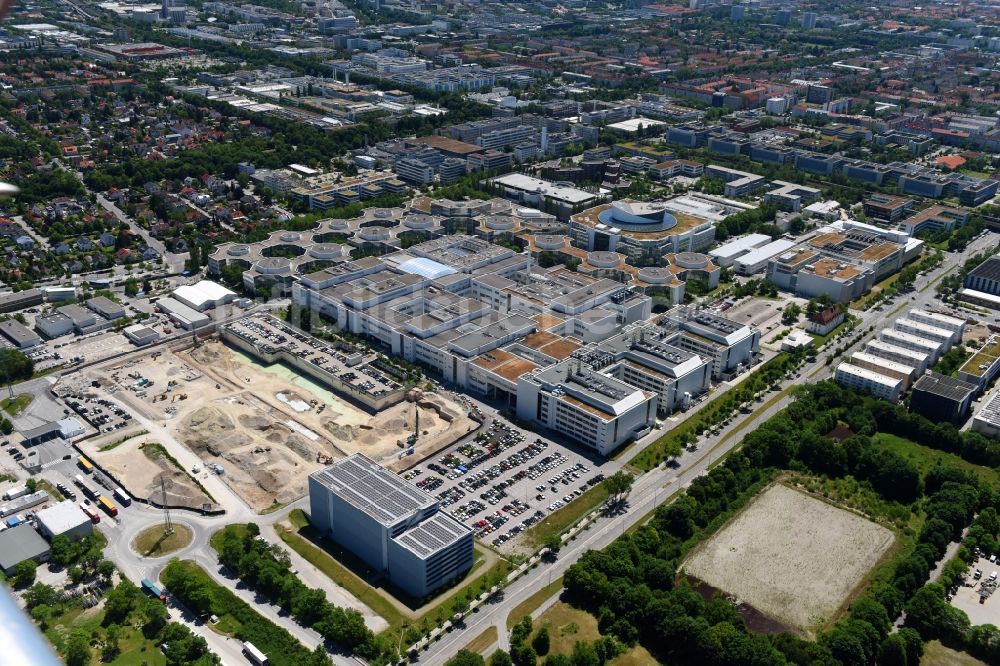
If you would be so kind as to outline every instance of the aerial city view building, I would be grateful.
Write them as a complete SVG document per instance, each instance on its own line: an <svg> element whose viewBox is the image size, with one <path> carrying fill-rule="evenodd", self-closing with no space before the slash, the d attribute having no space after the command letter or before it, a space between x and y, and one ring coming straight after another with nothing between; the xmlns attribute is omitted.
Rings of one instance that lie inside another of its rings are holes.
<svg viewBox="0 0 1000 666"><path fill-rule="evenodd" d="M1000 664L1000 475L1000 9L992 3L698 0L564 2L363 0L67 1L0 2L0 562L0 619L10 638L0 645L0 664L34 664L561 666L804 664Z"/></svg>

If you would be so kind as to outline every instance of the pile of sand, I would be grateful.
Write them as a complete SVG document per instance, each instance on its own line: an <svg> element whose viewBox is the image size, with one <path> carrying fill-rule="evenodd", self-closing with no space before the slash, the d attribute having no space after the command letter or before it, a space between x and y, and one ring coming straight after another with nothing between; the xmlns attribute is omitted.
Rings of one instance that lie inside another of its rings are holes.
<svg viewBox="0 0 1000 666"><path fill-rule="evenodd" d="M349 425L342 425L337 423L332 420L325 420L323 423L324 427L331 433L332 439L336 442L351 442L355 441L357 434L356 427Z"/></svg>
<svg viewBox="0 0 1000 666"><path fill-rule="evenodd" d="M266 431L272 428L274 424L264 416L243 414L238 417L239 424L245 428L262 431Z"/></svg>
<svg viewBox="0 0 1000 666"><path fill-rule="evenodd" d="M213 341L196 347L190 350L188 354L198 365L209 366L216 364L223 360L223 352L229 352L218 343Z"/></svg>
<svg viewBox="0 0 1000 666"><path fill-rule="evenodd" d="M184 426L193 432L211 434L229 430L234 430L235 426L229 417L217 408L209 406L205 406L192 413L188 418Z"/></svg>
<svg viewBox="0 0 1000 666"><path fill-rule="evenodd" d="M314 462L316 459L316 453L305 440L297 435L290 435L284 442L286 447L307 462Z"/></svg>

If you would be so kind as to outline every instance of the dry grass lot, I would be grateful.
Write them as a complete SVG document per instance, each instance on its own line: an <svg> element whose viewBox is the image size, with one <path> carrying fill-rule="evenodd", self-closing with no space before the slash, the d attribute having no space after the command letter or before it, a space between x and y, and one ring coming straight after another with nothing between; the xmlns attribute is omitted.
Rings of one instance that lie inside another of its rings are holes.
<svg viewBox="0 0 1000 666"><path fill-rule="evenodd" d="M919 666L986 666L985 662L983 662L967 654L953 650L943 645L938 641L931 641L925 644L925 650L920 662Z"/></svg>
<svg viewBox="0 0 1000 666"><path fill-rule="evenodd" d="M601 636L598 630L596 618L585 611L579 610L563 602L556 602L540 615L534 623L533 637L542 626L548 627L550 638L550 654L570 655L577 641L592 642ZM609 666L644 666L658 663L641 645L637 645L609 662Z"/></svg>
<svg viewBox="0 0 1000 666"><path fill-rule="evenodd" d="M765 491L716 534L698 546L682 567L686 573L754 608L768 617L808 635L833 620L872 569L891 547L895 538L893 532L862 517L777 483Z"/></svg>
<svg viewBox="0 0 1000 666"><path fill-rule="evenodd" d="M185 525L177 523L173 525L173 530L171 534L165 534L163 525L157 524L145 529L136 536L132 544L132 550L146 557L159 557L164 556L186 547L191 543L193 536L191 529Z"/></svg>

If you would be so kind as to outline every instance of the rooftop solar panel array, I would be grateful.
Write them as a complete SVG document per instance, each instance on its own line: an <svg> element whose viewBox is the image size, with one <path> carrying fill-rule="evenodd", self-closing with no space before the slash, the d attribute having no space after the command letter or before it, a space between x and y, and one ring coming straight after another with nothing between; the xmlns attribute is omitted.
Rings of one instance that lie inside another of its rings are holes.
<svg viewBox="0 0 1000 666"><path fill-rule="evenodd" d="M459 522L449 514L438 512L416 527L395 538L398 543L424 558L452 544L470 532L469 528Z"/></svg>
<svg viewBox="0 0 1000 666"><path fill-rule="evenodd" d="M360 454L354 454L314 474L314 478L334 491L344 500L371 516L382 525L390 526L433 504L435 500L428 494Z"/></svg>

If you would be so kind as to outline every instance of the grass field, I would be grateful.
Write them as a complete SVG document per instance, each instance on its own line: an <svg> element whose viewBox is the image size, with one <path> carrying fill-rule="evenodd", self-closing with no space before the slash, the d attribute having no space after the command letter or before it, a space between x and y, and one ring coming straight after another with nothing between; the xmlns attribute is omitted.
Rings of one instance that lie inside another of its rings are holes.
<svg viewBox="0 0 1000 666"><path fill-rule="evenodd" d="M0 407L10 415L15 416L20 414L30 405L33 400L33 395L25 393L17 395L12 399L7 397L0 402Z"/></svg>
<svg viewBox="0 0 1000 666"><path fill-rule="evenodd" d="M137 535L132 544L132 549L144 557L161 557L177 551L189 545L193 538L192 530L184 524L174 524L172 534L164 535L164 527L158 524L147 528Z"/></svg>
<svg viewBox="0 0 1000 666"><path fill-rule="evenodd" d="M934 641L926 642L923 655L918 666L987 666L986 663L979 660L967 654L953 650L944 646L939 641Z"/></svg>
<svg viewBox="0 0 1000 666"><path fill-rule="evenodd" d="M46 491L55 501L63 501L65 498L58 490L47 481L43 479L36 480L36 489Z"/></svg>
<svg viewBox="0 0 1000 666"><path fill-rule="evenodd" d="M577 641L592 642L601 636L597 624L597 620L590 614L562 602L556 602L540 616L533 626L535 634L543 625L549 628L550 646L549 654L557 654L570 655ZM608 662L608 666L649 666L658 662L641 645L637 645L623 654Z"/></svg>
<svg viewBox="0 0 1000 666"><path fill-rule="evenodd" d="M832 621L894 543L895 533L860 516L783 485L776 484L764 491L724 527L694 549L683 566L684 572L716 589L734 595L768 617L808 635Z"/></svg>
<svg viewBox="0 0 1000 666"><path fill-rule="evenodd" d="M547 537L551 535L560 535L580 520L583 516L597 508L608 499L608 493L603 484L599 484L584 493L574 501L550 514L540 522L530 528L524 533L523 542L528 547L537 548L543 545Z"/></svg>
<svg viewBox="0 0 1000 666"><path fill-rule="evenodd" d="M493 644L497 642L498 638L498 631L496 626L491 626L481 633L468 644L465 649L477 653L482 653Z"/></svg>
<svg viewBox="0 0 1000 666"><path fill-rule="evenodd" d="M548 627L550 638L550 653L570 655L577 641L592 642L600 637L597 619L586 611L578 610L563 602L557 602L544 612L534 623L535 632L542 627Z"/></svg>
<svg viewBox="0 0 1000 666"><path fill-rule="evenodd" d="M901 455L915 465L922 475L934 467L941 465L956 467L976 475L985 483L996 489L1000 489L1000 472L995 469L970 463L953 454L932 449L895 435L883 433L879 433L874 437L880 445Z"/></svg>
<svg viewBox="0 0 1000 666"><path fill-rule="evenodd" d="M506 623L508 629L512 628L521 618L532 613L547 599L561 590L563 584L561 576L560 578L535 592L524 601L519 604L512 609L509 614Z"/></svg>
<svg viewBox="0 0 1000 666"><path fill-rule="evenodd" d="M452 614L452 607L456 599L463 595L470 599L485 590L487 581L493 584L512 570L511 565L477 544L473 567L461 582L443 592L436 598L422 607L415 608L416 600L406 599L394 589L372 585L366 579L365 568L355 556L331 542L315 535L302 510L293 510L288 517L295 529L289 529L280 525L275 526L278 536L291 548L321 571L335 583L349 592L389 623L388 634L397 633L404 624L415 625L426 619L432 622L449 618ZM408 612L399 605L408 606L414 612Z"/></svg>
<svg viewBox="0 0 1000 666"><path fill-rule="evenodd" d="M99 661L99 650L92 650L92 663L108 664L112 666L133 666L137 664L147 664L147 666L163 666L167 663L165 657L152 640L146 639L142 633L131 624L127 623L121 625L119 642L120 654L110 662ZM102 631L101 626L104 616L103 610L93 609L72 608L65 613L53 615L48 622L48 627L44 633L61 654L65 654L66 641L73 630L81 629L89 633Z"/></svg>

